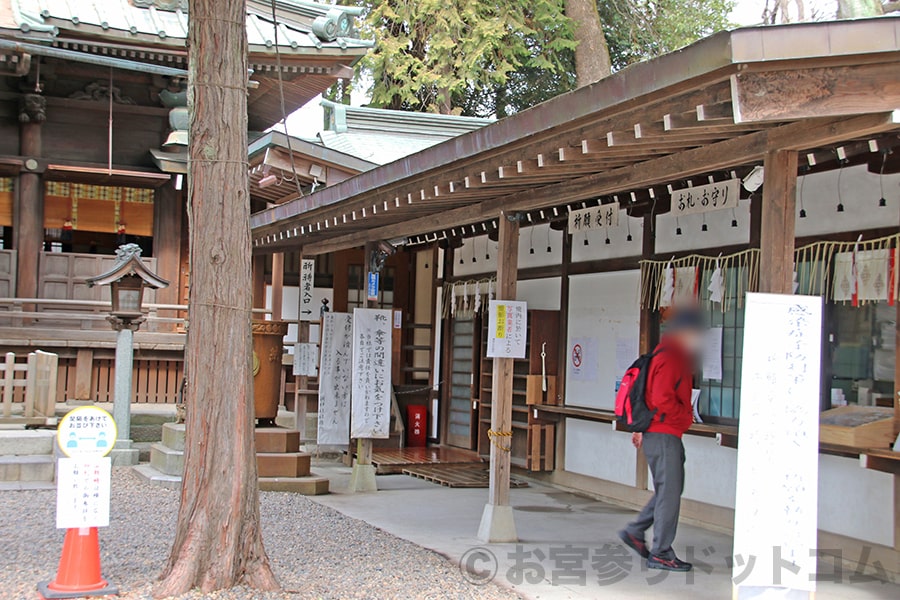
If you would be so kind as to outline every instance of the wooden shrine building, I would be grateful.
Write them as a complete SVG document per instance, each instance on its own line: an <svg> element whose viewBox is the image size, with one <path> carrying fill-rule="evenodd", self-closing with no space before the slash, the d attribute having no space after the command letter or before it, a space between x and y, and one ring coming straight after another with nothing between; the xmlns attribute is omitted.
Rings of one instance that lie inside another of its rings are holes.
<svg viewBox="0 0 900 600"><path fill-rule="evenodd" d="M125 241L139 244L150 267L173 284L151 296L150 323L136 337L136 400L143 402L176 402L181 378L184 312L189 284L184 180L187 137L188 0L109 0L105 2L32 0L0 0L0 346L19 353L38 347L60 353L59 397L110 401L113 333L105 321L109 292L85 286L84 278L108 270L116 247ZM349 77L371 43L358 38L353 24L358 9L300 0L278 1L275 28L270 1L247 1L247 33L249 46L248 119L251 140L282 119L281 90L288 115L342 78ZM255 174L268 165L262 154L254 153ZM257 210L274 197L269 192L255 198ZM279 158L278 139L265 157ZM279 134L268 134L256 143L265 145ZM319 181L340 180L336 170ZM343 176L364 170L359 164Z"/></svg>
<svg viewBox="0 0 900 600"><path fill-rule="evenodd" d="M404 312L408 373L395 374L395 384L427 383L433 443L491 456L491 505L509 506L509 468L523 468L553 484L598 495L629 506L639 506L650 496L647 467L627 436L610 428L617 379L637 353L652 348L659 335L665 272L689 273L693 285L669 291L697 299L722 333L721 372L712 378L697 377L702 421L686 436L688 480L681 512L686 518L725 530L731 528L735 503L736 443L740 398L743 296L748 291L822 295L826 303L822 409L847 403L888 417L881 435L856 444L821 442L819 513L820 547L843 548L844 557L863 555L896 574L900 563L900 460L888 445L900 431L897 347L897 250L900 237L900 19L882 19L742 29L718 34L682 50L632 67L531 109L252 215L254 250L259 255L288 252L316 258L318 272L329 269L334 294L346 294L348 271L333 258L351 249L395 252L408 266L407 282L414 293L387 303ZM487 359L483 346L487 299L527 300L530 335L526 360ZM846 259L864 252L876 277L862 283ZM499 452L488 441L487 430L512 433L510 453ZM710 276L719 265L727 282L718 302L710 302ZM703 193L731 194L727 210L706 210ZM575 371L570 359L577 345L591 362Z"/></svg>

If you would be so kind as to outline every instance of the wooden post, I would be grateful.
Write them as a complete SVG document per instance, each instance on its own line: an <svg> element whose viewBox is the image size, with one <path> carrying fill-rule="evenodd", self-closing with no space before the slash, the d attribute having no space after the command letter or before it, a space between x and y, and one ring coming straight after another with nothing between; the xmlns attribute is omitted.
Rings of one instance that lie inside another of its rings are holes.
<svg viewBox="0 0 900 600"><path fill-rule="evenodd" d="M639 333L639 353L644 354L652 351L658 343L659 333L659 313L650 308L642 307L640 312ZM655 253L655 241L656 219L652 212L645 215L643 221L642 248L642 259L652 259ZM636 488L642 490L649 489L648 465L643 450L637 449L636 470Z"/></svg>
<svg viewBox="0 0 900 600"><path fill-rule="evenodd" d="M266 259L266 255L262 254L253 255L251 268L252 274L252 293L253 309L260 309L265 308L266 304L265 300L266 280L265 273Z"/></svg>
<svg viewBox="0 0 900 600"><path fill-rule="evenodd" d="M169 181L155 190L154 196L153 235L153 254L157 261L156 271L162 277L173 283L169 286L158 291L156 295L157 301L162 304L179 304L180 281L183 205L180 192L176 190L173 181ZM163 316L175 316L169 314Z"/></svg>
<svg viewBox="0 0 900 600"><path fill-rule="evenodd" d="M358 438L357 443L357 458L354 464L348 491L355 492L366 492L377 491L377 484L375 476L375 469L372 464L373 440L369 438ZM372 261L372 257L376 249L376 243L368 242L365 247L363 271L364 282L368 281L368 274ZM378 303L366 299L365 308L376 308Z"/></svg>
<svg viewBox="0 0 900 600"><path fill-rule="evenodd" d="M88 348L82 348L77 351L75 370L75 388L73 401L89 402L92 398L93 388L92 383L94 354L92 349Z"/></svg>
<svg viewBox="0 0 900 600"><path fill-rule="evenodd" d="M477 537L484 542L501 543L518 541L512 509L509 503L510 456L508 448L509 438L500 438L499 445L504 445L506 449L500 449L497 444L491 443L490 451L489 498L484 510ZM498 258L496 296L497 300L515 300L517 288L519 231L518 215L501 212L499 222ZM512 403L514 360L510 358L493 358L491 421L491 430L501 433L512 432Z"/></svg>
<svg viewBox="0 0 900 600"><path fill-rule="evenodd" d="M14 245L17 251L17 278L16 295L20 298L36 298L39 294L38 286L39 278L40 259L44 243L44 196L41 175L37 173L23 171L19 176L17 186L17 204L14 208ZM20 155L27 157L40 157L42 153L41 126L40 122L33 121L21 124L20 145ZM32 306L23 306L24 311L34 310Z"/></svg>
<svg viewBox="0 0 900 600"><path fill-rule="evenodd" d="M764 180L760 222L760 255L759 292L791 294L793 289L796 189L797 179L798 157L796 151L776 150L767 152L764 162Z"/></svg>
<svg viewBox="0 0 900 600"><path fill-rule="evenodd" d="M274 253L272 257L272 320L279 321L282 319L283 309L283 293L284 271L284 253Z"/></svg>

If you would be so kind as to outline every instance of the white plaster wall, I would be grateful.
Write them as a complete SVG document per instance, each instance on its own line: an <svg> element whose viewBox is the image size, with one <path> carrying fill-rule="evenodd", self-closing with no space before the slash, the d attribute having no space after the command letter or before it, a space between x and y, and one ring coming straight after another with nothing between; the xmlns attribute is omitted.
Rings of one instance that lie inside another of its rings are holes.
<svg viewBox="0 0 900 600"><path fill-rule="evenodd" d="M657 216L656 249L658 254L673 252L743 244L749 243L750 218L750 200L741 200L733 215L731 210L721 210L704 213L708 231L702 232L704 216L700 214L683 216L677 219L669 213ZM737 219L737 227L732 227L732 219ZM677 235L677 229L680 225L682 231L682 235Z"/></svg>
<svg viewBox="0 0 900 600"><path fill-rule="evenodd" d="M892 508L897 500L893 498L893 480L891 475L862 468L857 459L825 455L820 455L818 517L819 529L888 546L893 546L894 521Z"/></svg>
<svg viewBox="0 0 900 600"><path fill-rule="evenodd" d="M737 455L737 450L719 446L713 438L698 437L688 435L683 438L685 448L686 460L685 468L686 472L685 488L683 497L689 499L734 509L735 503Z"/></svg>
<svg viewBox="0 0 900 600"><path fill-rule="evenodd" d="M581 233L575 234L572 239L572 258L573 262L637 256L641 254L643 235L643 218L628 217L625 210L621 210L619 218L619 226L608 230L601 229L587 234ZM633 239L628 242L627 237L630 230ZM607 232L610 240L610 244L605 243ZM588 246L584 243L587 238Z"/></svg>
<svg viewBox="0 0 900 600"><path fill-rule="evenodd" d="M556 265L560 265L562 260L562 232L550 229L548 224L530 226L523 224L520 230L518 260L518 269ZM463 246L454 250L453 276L463 276L496 272L497 266L497 243L488 239L487 234L464 240ZM551 252L546 252L549 246ZM534 249L533 255L530 249Z"/></svg>
<svg viewBox="0 0 900 600"><path fill-rule="evenodd" d="M566 431L565 442L565 470L571 472L632 486L636 485L636 454L631 444L630 435L612 430L611 424L567 418L565 422Z"/></svg>
<svg viewBox="0 0 900 600"><path fill-rule="evenodd" d="M595 381L574 381L570 372L567 379L565 404L569 405L609 410L614 409L616 380L621 376L616 358L616 338L638 339L640 314L639 303L640 273L636 270L628 271L572 276L570 280L569 299L568 348L571 348L573 338L590 338L596 340L596 356L585 353L585 361L591 361L590 367L596 369L597 377ZM571 372L571 361L567 351L566 361L567 367Z"/></svg>
<svg viewBox="0 0 900 600"><path fill-rule="evenodd" d="M866 164L844 168L843 174L838 170L814 174L798 179L797 216L795 230L798 237L846 231L880 228L900 224L900 174L885 175L883 181L886 207L878 207L878 201L881 197L880 174L868 172ZM836 209L838 202L838 179L840 175L841 200L845 207L844 213L838 213ZM808 217L799 218L801 199Z"/></svg>
<svg viewBox="0 0 900 600"><path fill-rule="evenodd" d="M560 310L561 277L542 279L521 281L517 282L517 300L528 302L528 309L539 310Z"/></svg>

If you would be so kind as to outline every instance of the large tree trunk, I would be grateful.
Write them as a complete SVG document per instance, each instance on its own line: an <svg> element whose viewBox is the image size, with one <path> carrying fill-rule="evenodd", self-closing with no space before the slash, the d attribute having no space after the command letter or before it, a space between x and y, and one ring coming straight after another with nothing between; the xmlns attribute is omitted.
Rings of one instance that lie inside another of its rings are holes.
<svg viewBox="0 0 900 600"><path fill-rule="evenodd" d="M188 341L185 356L188 378L185 465L176 537L167 566L154 592L157 597L176 595L197 587L204 592L232 587L241 583L264 590L279 589L270 567L261 539L257 471L254 442L251 367L251 263L247 161L247 50L244 0L191 0L189 23L190 62L189 103L191 117L188 183L191 275Z"/></svg>
<svg viewBox="0 0 900 600"><path fill-rule="evenodd" d="M611 74L611 61L607 42L604 34L600 17L597 9L596 0L565 0L565 13L573 22L575 26L575 39L578 44L575 53L576 72L577 86L581 87L595 82Z"/></svg>
<svg viewBox="0 0 900 600"><path fill-rule="evenodd" d="M884 11L881 0L838 0L838 5L837 18L844 19L877 16L884 14Z"/></svg>

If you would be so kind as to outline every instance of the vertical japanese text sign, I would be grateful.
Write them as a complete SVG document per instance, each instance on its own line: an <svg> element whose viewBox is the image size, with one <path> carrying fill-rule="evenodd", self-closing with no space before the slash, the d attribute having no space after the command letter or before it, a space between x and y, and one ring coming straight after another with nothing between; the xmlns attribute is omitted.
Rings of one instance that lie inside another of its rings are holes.
<svg viewBox="0 0 900 600"><path fill-rule="evenodd" d="M351 438L388 438L391 409L391 364L392 310L355 308L353 315L353 376L351 414Z"/></svg>
<svg viewBox="0 0 900 600"><path fill-rule="evenodd" d="M817 521L818 450L822 301L820 297L749 293L746 300L737 468L733 579L738 599L765 597L769 594L793 598L810 597L815 590Z"/></svg>
<svg viewBox="0 0 900 600"><path fill-rule="evenodd" d="M313 296L315 272L315 259L303 259L301 264L300 277L299 306L298 314L300 321L311 321L318 313L313 304Z"/></svg>
<svg viewBox="0 0 900 600"><path fill-rule="evenodd" d="M320 363L317 443L321 445L343 445L349 443L350 405L353 374L352 365L352 340L353 318L349 313L325 312L322 318L322 341Z"/></svg>
<svg viewBox="0 0 900 600"><path fill-rule="evenodd" d="M367 289L367 300L377 302L379 298L380 276L378 272L368 272Z"/></svg>
<svg viewBox="0 0 900 600"><path fill-rule="evenodd" d="M60 449L67 457L58 459L56 528L75 529L109 526L109 514L111 474L111 460L106 456L114 448L117 432L115 423L108 411L92 406L87 406L73 409L60 422L57 433L57 442Z"/></svg>
<svg viewBox="0 0 900 600"><path fill-rule="evenodd" d="M488 340L487 357L513 358L525 358L527 327L527 306L526 302L491 300L489 306Z"/></svg>

